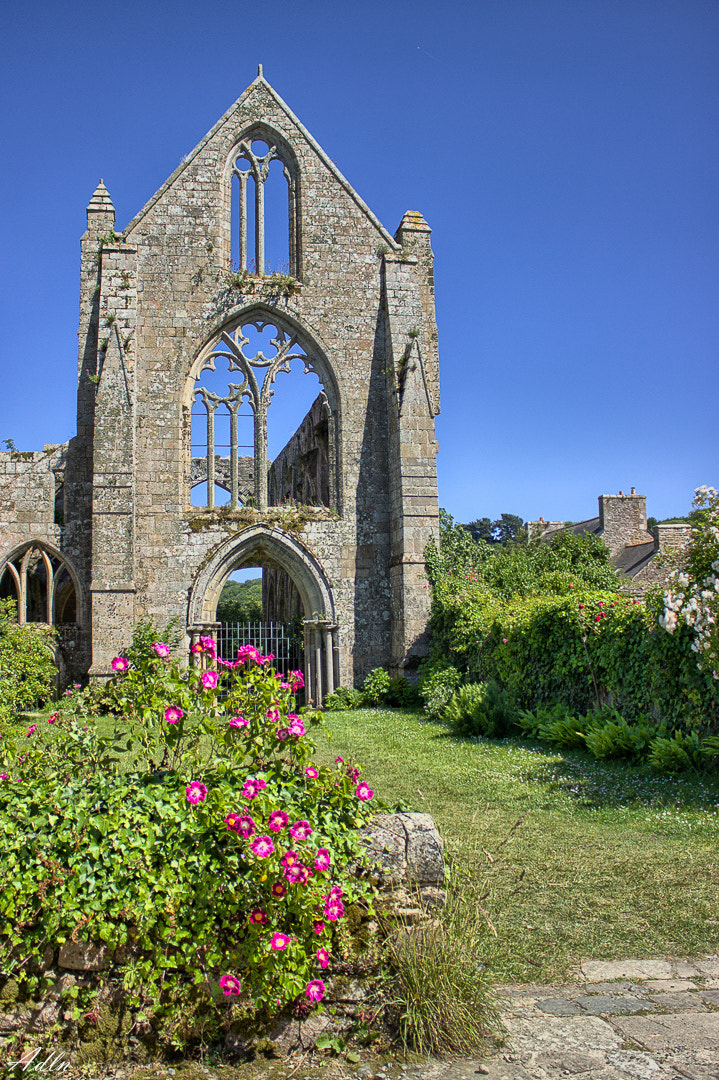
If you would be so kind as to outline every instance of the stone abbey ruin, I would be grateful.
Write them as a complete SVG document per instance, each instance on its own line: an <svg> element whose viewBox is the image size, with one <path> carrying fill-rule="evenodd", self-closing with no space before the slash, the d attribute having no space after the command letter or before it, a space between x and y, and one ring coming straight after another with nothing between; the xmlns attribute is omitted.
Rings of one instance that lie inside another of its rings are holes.
<svg viewBox="0 0 719 1080"><path fill-rule="evenodd" d="M129 644L134 623L149 616L161 627L173 616L187 631L187 646L216 628L216 607L223 584L235 568L262 566L265 619L303 618L306 674L315 701L341 682L351 686L377 665L410 672L423 652L428 609L423 551L438 526L434 417L440 408L431 231L419 212L406 213L394 237L389 234L261 74L120 234L115 233L115 209L102 180L87 207L87 229L81 240L81 288L76 435L63 445L0 454L0 595L17 600L19 620L54 624L67 676L107 677L112 658ZM317 377L322 388L298 429L274 461L268 460L267 425L273 398L293 362ZM283 189L286 268L264 274L267 233L275 221L264 209L270 183Z"/></svg>

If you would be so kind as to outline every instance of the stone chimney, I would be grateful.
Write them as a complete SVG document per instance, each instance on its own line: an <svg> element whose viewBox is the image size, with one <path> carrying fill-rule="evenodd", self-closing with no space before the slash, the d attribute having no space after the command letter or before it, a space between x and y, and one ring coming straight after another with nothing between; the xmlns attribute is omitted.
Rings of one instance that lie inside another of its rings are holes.
<svg viewBox="0 0 719 1080"><path fill-rule="evenodd" d="M114 231L115 219L115 208L109 193L101 178L87 209L87 234L94 236L101 236Z"/></svg>
<svg viewBox="0 0 719 1080"><path fill-rule="evenodd" d="M610 549L612 556L616 556L625 546L650 542L654 537L647 531L646 496L637 494L633 487L630 494L625 494L621 491L616 495L599 495L599 519L600 523L598 533Z"/></svg>

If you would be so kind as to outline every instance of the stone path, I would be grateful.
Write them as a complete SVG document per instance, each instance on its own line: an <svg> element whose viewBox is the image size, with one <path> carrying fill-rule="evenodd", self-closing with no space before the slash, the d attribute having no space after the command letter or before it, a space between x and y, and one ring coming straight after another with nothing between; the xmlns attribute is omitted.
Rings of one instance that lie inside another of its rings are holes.
<svg viewBox="0 0 719 1080"><path fill-rule="evenodd" d="M484 1062L469 1061L439 1062L393 1068L401 1080L474 1080L481 1075L493 1080L557 1080L576 1077L591 1080L719 1080L719 957L705 960L637 960L583 963L573 982L560 985L526 985L497 988L507 1038L504 1046Z"/></svg>

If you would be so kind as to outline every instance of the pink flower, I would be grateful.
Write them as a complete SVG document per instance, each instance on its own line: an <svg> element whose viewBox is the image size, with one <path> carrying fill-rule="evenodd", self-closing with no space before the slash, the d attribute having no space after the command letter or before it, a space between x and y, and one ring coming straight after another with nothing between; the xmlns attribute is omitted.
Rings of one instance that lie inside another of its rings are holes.
<svg viewBox="0 0 719 1080"><path fill-rule="evenodd" d="M299 861L299 857L295 851L290 850L281 857L280 862L282 866L286 868L295 864Z"/></svg>
<svg viewBox="0 0 719 1080"><path fill-rule="evenodd" d="M310 766L305 769L305 775L312 779L315 779L319 777L319 773L318 769L312 766Z"/></svg>
<svg viewBox="0 0 719 1080"><path fill-rule="evenodd" d="M231 813L225 817L224 822L229 830L239 832L239 827L241 816L236 813Z"/></svg>
<svg viewBox="0 0 719 1080"><path fill-rule="evenodd" d="M282 951L286 949L290 942L290 937L283 933L275 933L272 938L270 944L273 951Z"/></svg>
<svg viewBox="0 0 719 1080"><path fill-rule="evenodd" d="M153 642L152 647L158 657L166 659L170 657L170 648L168 644L159 642Z"/></svg>
<svg viewBox="0 0 719 1080"><path fill-rule="evenodd" d="M305 680L302 672L298 670L293 670L288 673L288 679L292 677L291 687L292 693L294 693L305 686Z"/></svg>
<svg viewBox="0 0 719 1080"><path fill-rule="evenodd" d="M73 684L74 689L78 689L78 690L82 689L82 684L78 684L77 683Z"/></svg>
<svg viewBox="0 0 719 1080"><path fill-rule="evenodd" d="M287 741L290 736L290 732L288 728L282 728L277 730L277 737L279 741Z"/></svg>
<svg viewBox="0 0 719 1080"><path fill-rule="evenodd" d="M329 964L330 957L328 952L325 948L321 948L317 950L316 954L319 965L322 969L326 968Z"/></svg>
<svg viewBox="0 0 719 1080"><path fill-rule="evenodd" d="M263 665L273 660L274 658L274 654L269 654L265 656L258 654L256 658L257 665Z"/></svg>
<svg viewBox="0 0 719 1080"><path fill-rule="evenodd" d="M177 723L184 714L183 710L177 706L172 705L165 710L164 717L167 722L171 724Z"/></svg>
<svg viewBox="0 0 719 1080"><path fill-rule="evenodd" d="M219 979L219 984L226 996L235 995L239 995L241 992L241 983L239 979L232 975L224 975Z"/></svg>
<svg viewBox="0 0 719 1080"><path fill-rule="evenodd" d="M278 881L271 886L271 892L274 897L281 899L286 895L287 889L285 885L282 882Z"/></svg>
<svg viewBox="0 0 719 1080"><path fill-rule="evenodd" d="M325 991L325 986L322 980L312 980L308 985L305 992L308 999L314 1001L319 1001L323 999Z"/></svg>
<svg viewBox="0 0 719 1080"><path fill-rule="evenodd" d="M329 850L325 848L319 848L317 854L315 861L315 866L318 871L323 872L327 871L331 864L331 859Z"/></svg>
<svg viewBox="0 0 719 1080"><path fill-rule="evenodd" d="M266 711L265 717L275 723L279 721L280 717L279 711L275 708L271 708Z"/></svg>
<svg viewBox="0 0 719 1080"><path fill-rule="evenodd" d="M259 656L258 650L252 644L246 644L238 649L237 655L237 659L241 661L249 659L256 661Z"/></svg>
<svg viewBox="0 0 719 1080"><path fill-rule="evenodd" d="M34 733L36 729L37 725L35 724L31 724L28 729L27 733L27 737L31 737Z"/></svg>
<svg viewBox="0 0 719 1080"><path fill-rule="evenodd" d="M59 713L55 712L48 717L48 721L46 721L50 724L54 723L58 718L58 714Z"/></svg>
<svg viewBox="0 0 719 1080"><path fill-rule="evenodd" d="M210 654L214 657L216 656L217 648L216 644L213 638L209 636L201 636L199 640L200 645Z"/></svg>
<svg viewBox="0 0 719 1080"><path fill-rule="evenodd" d="M336 757L334 760L335 765L336 764L344 764L344 760L340 757Z"/></svg>
<svg viewBox="0 0 719 1080"><path fill-rule="evenodd" d="M112 661L111 665L113 670L117 672L124 672L128 670L129 666L129 662L126 658L122 657L115 657Z"/></svg>
<svg viewBox="0 0 719 1080"><path fill-rule="evenodd" d="M5 772L4 772L0 774L0 780L4 781L8 779L10 775Z"/></svg>
<svg viewBox="0 0 719 1080"><path fill-rule="evenodd" d="M269 816L268 821L268 828L274 832L279 832L286 826L289 820L288 814L283 811L272 811Z"/></svg>
<svg viewBox="0 0 719 1080"><path fill-rule="evenodd" d="M202 685L205 690L216 689L218 682L218 674L214 671L205 671L201 676Z"/></svg>
<svg viewBox="0 0 719 1080"><path fill-rule="evenodd" d="M230 718L229 725L238 728L242 727L246 727L249 725L249 721L244 717L240 715Z"/></svg>
<svg viewBox="0 0 719 1080"><path fill-rule="evenodd" d="M259 792L259 791L267 787L266 781L259 778L256 779L248 778L243 786L243 794L248 800L254 798Z"/></svg>
<svg viewBox="0 0 719 1080"><path fill-rule="evenodd" d="M325 926L324 922L317 920L313 922L313 929L315 934L319 936L324 932Z"/></svg>
<svg viewBox="0 0 719 1080"><path fill-rule="evenodd" d="M310 869L299 863L285 867L284 874L285 879L292 884L307 884L310 874Z"/></svg>
<svg viewBox="0 0 719 1080"><path fill-rule="evenodd" d="M601 613L595 616L595 621L599 621L600 620L602 616Z"/></svg>
<svg viewBox="0 0 719 1080"><path fill-rule="evenodd" d="M292 736L299 737L303 736L305 733L305 728L302 720L298 718L291 723L289 727L289 731Z"/></svg>
<svg viewBox="0 0 719 1080"><path fill-rule="evenodd" d="M252 850L256 854L258 858L265 858L270 856L274 851L274 844L269 836L260 836L253 841L251 845Z"/></svg>
<svg viewBox="0 0 719 1080"><path fill-rule="evenodd" d="M503 638L502 641L503 644L505 644L509 641L508 640L507 638Z"/></svg>
<svg viewBox="0 0 719 1080"><path fill-rule="evenodd" d="M357 787L355 791L356 797L362 801L366 801L372 798L374 794L373 790L369 788L368 784L366 782L362 782Z"/></svg>
<svg viewBox="0 0 719 1080"><path fill-rule="evenodd" d="M313 831L308 821L303 819L290 826L289 831L290 835L295 839L302 841L306 840L311 835Z"/></svg>
<svg viewBox="0 0 719 1080"><path fill-rule="evenodd" d="M202 783L198 781L192 781L186 788L186 795L187 801L194 805L204 801L207 795L207 787Z"/></svg>
<svg viewBox="0 0 719 1080"><path fill-rule="evenodd" d="M584 607L584 605L583 604L579 604L578 606L581 611Z"/></svg>
<svg viewBox="0 0 719 1080"><path fill-rule="evenodd" d="M243 815L239 817L236 830L239 834L245 838L248 838L256 832L256 825L253 818L249 815Z"/></svg>
<svg viewBox="0 0 719 1080"><path fill-rule="evenodd" d="M249 917L250 923L258 925L266 925L269 920L265 911L256 907L251 913Z"/></svg>

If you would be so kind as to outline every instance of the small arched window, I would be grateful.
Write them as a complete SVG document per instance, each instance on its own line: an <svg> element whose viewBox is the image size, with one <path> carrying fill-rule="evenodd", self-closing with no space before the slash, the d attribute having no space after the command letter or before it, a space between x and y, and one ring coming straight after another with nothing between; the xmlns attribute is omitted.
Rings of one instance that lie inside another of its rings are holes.
<svg viewBox="0 0 719 1080"><path fill-rule="evenodd" d="M232 176L233 194L232 257L237 268L262 277L277 274L288 275L299 280L301 276L299 194L298 170L292 154L271 133L261 130L250 134L237 144L232 156Z"/></svg>

